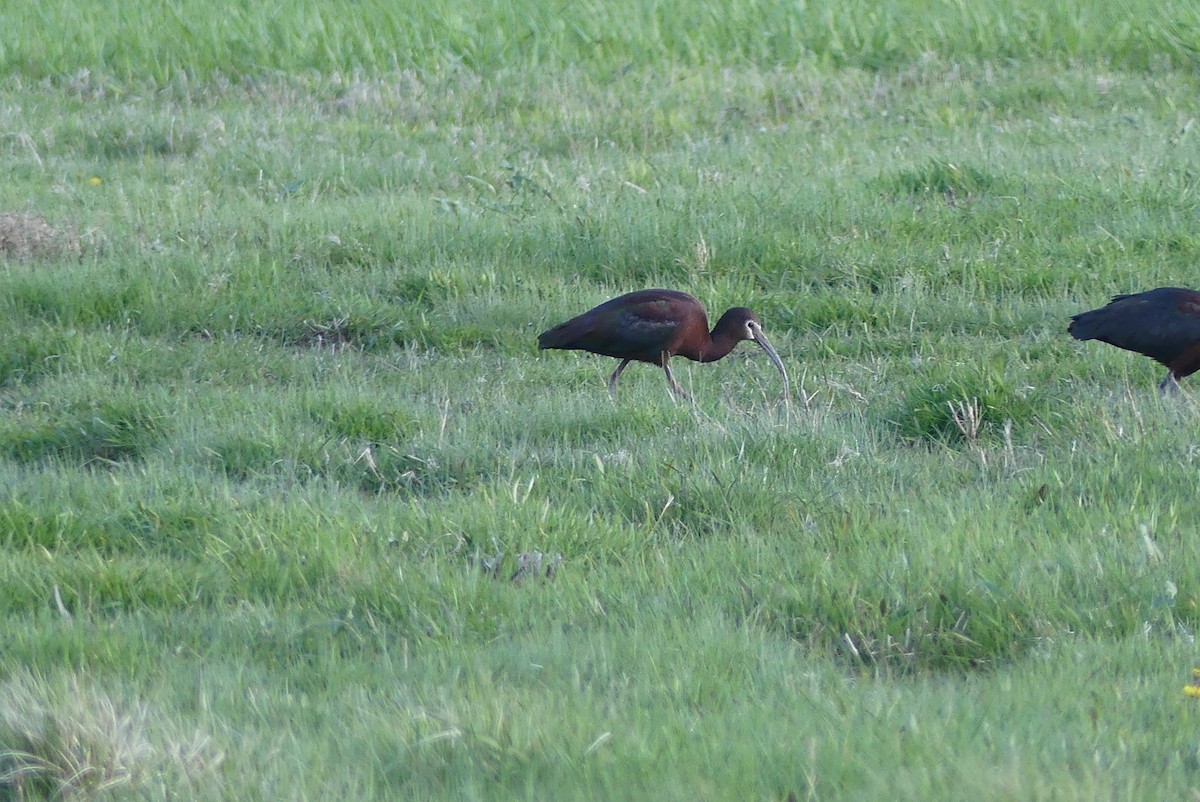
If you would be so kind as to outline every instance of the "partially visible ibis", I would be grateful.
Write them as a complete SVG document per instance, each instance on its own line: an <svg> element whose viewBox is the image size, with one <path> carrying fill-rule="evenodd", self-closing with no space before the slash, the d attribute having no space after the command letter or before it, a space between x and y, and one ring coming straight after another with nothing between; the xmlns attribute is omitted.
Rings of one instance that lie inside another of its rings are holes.
<svg viewBox="0 0 1200 802"><path fill-rule="evenodd" d="M1097 340L1150 357L1168 368L1168 375L1158 384L1161 390L1172 391L1178 388L1178 380L1200 370L1200 292L1183 288L1163 287L1136 294L1116 295L1105 307L1074 315L1067 331L1075 338L1081 340Z"/></svg>
<svg viewBox="0 0 1200 802"><path fill-rule="evenodd" d="M789 389L788 377L782 361L766 337L758 318L751 310L741 307L731 308L722 315L710 332L705 309L695 297L682 292L663 289L649 289L626 294L610 300L539 335L539 348L545 349L581 350L622 360L608 382L609 393L614 396L618 378L631 361L647 362L663 368L672 392L679 396L687 396L673 378L669 366L669 358L676 355L698 362L712 362L725 357L743 340L753 341L762 347L782 375L786 399Z"/></svg>

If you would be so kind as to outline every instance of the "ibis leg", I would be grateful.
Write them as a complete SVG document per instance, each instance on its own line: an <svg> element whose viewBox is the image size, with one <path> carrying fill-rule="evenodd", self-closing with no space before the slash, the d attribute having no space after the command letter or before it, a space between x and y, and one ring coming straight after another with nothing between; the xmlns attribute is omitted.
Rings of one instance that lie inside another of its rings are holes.
<svg viewBox="0 0 1200 802"><path fill-rule="evenodd" d="M624 359L618 366L610 378L608 385L609 396L615 400L616 396L616 385L619 377L623 371L631 361L630 359Z"/></svg>
<svg viewBox="0 0 1200 802"><path fill-rule="evenodd" d="M662 366L666 375L671 390L677 397L686 399L688 396L686 392L680 387L673 377L668 364L664 359Z"/></svg>

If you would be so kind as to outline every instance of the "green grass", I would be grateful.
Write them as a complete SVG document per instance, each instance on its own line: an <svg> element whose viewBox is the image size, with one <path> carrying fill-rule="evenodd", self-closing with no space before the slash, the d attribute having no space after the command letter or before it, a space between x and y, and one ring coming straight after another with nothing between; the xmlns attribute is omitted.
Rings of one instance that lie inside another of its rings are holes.
<svg viewBox="0 0 1200 802"><path fill-rule="evenodd" d="M1008 799L1187 798L1196 786L1195 701L1186 696L1200 611L1193 393L1159 397L1157 364L1065 333L1069 316L1124 291L1190 283L1200 253L1195 56L1200 20L1189 4L894 3L529 5L310 4L285 11L246 4L66 4L0 12L1 107L12 111L0 155L0 541L0 798L307 799ZM612 359L535 350L539 331L618 293L656 285L695 293L714 315L736 304L757 311L795 380L789 407L772 365L747 345L718 364L673 366L692 399L673 404L659 369L631 366L613 403L604 390ZM55 229L17 249L8 212L35 214ZM518 569L536 551L557 568L547 576Z"/></svg>
<svg viewBox="0 0 1200 802"><path fill-rule="evenodd" d="M1184 0L1103 4L1079 0L1049 5L1031 0L994 0L984 3L943 0L764 2L692 0L555 3L476 1L467 6L447 0L402 5L375 0L334 5L312 1L269 9L244 0L224 3L218 14L203 0L110 2L11 8L0 15L10 35L0 49L0 60L30 78L81 76L81 71L102 71L121 80L149 80L161 84L220 76L237 80L264 72L334 72L460 69L485 72L498 68L557 69L580 62L607 76L649 63L684 65L793 63L810 59L832 66L891 70L933 52L952 59L1113 59L1141 69L1164 62L1192 63L1200 49L1200 11ZM127 136L127 143L155 141Z"/></svg>

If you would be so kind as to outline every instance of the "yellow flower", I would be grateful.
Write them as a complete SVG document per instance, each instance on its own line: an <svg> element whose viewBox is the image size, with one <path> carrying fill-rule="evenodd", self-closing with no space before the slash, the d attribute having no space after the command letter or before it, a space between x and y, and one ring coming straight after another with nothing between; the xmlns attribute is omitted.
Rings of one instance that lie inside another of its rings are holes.
<svg viewBox="0 0 1200 802"><path fill-rule="evenodd" d="M1192 675L1193 678L1191 683L1184 687L1183 692L1185 696L1196 697L1200 697L1200 668L1192 668Z"/></svg>
<svg viewBox="0 0 1200 802"><path fill-rule="evenodd" d="M93 186L98 186L103 183L103 179L98 176L93 176L89 179L89 183Z"/></svg>

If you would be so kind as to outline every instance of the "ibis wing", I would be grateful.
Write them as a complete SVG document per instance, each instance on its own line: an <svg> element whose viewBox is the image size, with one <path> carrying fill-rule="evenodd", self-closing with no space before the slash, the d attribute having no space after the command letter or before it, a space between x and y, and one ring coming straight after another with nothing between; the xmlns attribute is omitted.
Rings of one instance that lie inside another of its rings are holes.
<svg viewBox="0 0 1200 802"><path fill-rule="evenodd" d="M540 347L586 351L607 356L660 363L663 350L669 345L682 323L673 315L669 299L650 297L648 293L637 293L614 299L545 332L539 338Z"/></svg>
<svg viewBox="0 0 1200 802"><path fill-rule="evenodd" d="M661 361L663 352L670 348L683 323L673 311L670 303L665 300L649 300L626 306L615 313L618 324L611 328L611 340L607 344L613 351L601 351L610 355L657 363Z"/></svg>
<svg viewBox="0 0 1200 802"><path fill-rule="evenodd" d="M1144 293L1117 296L1105 307L1074 316L1069 330L1072 336L1082 340L1095 339L1123 349L1143 354L1169 366L1200 343L1200 293L1176 288L1162 288Z"/></svg>
<svg viewBox="0 0 1200 802"><path fill-rule="evenodd" d="M595 353L625 359L631 359L659 363L664 350L669 344L681 323L670 315L669 303L653 299L633 303L602 305L588 314L587 326L581 326L574 346Z"/></svg>
<svg viewBox="0 0 1200 802"><path fill-rule="evenodd" d="M663 353L674 353L682 338L696 334L707 337L708 333L706 315L699 301L686 293L663 289L653 289L633 292L612 299L539 335L540 348L577 349L614 357L663 364Z"/></svg>

